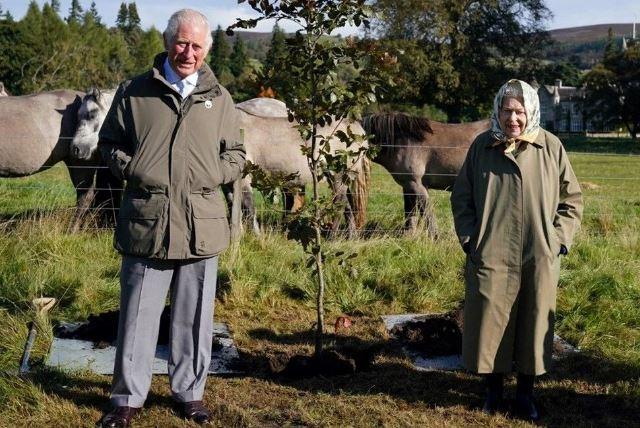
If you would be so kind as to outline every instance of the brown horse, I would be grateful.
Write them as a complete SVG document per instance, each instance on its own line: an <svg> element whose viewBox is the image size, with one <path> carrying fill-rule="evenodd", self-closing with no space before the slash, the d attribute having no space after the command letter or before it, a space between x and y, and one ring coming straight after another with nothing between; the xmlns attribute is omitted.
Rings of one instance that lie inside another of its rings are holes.
<svg viewBox="0 0 640 428"><path fill-rule="evenodd" d="M366 117L362 124L368 135L374 135L369 144L380 146L379 152L373 160L383 166L403 189L404 198L405 230L415 231L422 216L425 221L425 226L432 237L437 237L437 230L427 189L450 190L462 165L469 147L475 138L490 127L490 120L485 120L462 124L447 124L405 114L395 112L378 114Z"/></svg>

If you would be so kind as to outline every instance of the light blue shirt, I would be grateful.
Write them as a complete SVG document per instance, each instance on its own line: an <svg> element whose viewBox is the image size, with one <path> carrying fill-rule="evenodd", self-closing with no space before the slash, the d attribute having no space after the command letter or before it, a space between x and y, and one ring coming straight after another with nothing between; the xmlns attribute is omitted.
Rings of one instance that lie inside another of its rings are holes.
<svg viewBox="0 0 640 428"><path fill-rule="evenodd" d="M188 76L183 79L172 69L167 58L164 63L163 67L166 80L171 84L171 85L181 96L184 99L194 90L197 84L198 78L198 71Z"/></svg>

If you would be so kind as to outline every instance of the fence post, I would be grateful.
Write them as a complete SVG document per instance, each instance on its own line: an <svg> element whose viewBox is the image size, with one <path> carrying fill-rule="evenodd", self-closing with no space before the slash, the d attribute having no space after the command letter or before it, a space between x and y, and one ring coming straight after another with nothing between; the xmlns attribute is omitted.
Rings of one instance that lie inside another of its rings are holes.
<svg viewBox="0 0 640 428"><path fill-rule="evenodd" d="M242 227L242 209L241 205L242 195L242 189L241 182L242 178L239 178L233 182L233 196L231 214L231 240L234 245L239 241L241 237L243 232Z"/></svg>
<svg viewBox="0 0 640 428"><path fill-rule="evenodd" d="M231 230L232 260L235 260L239 246L239 242L243 233L242 226L242 208L241 204L242 200L242 175L234 181L232 189L233 195L231 213ZM240 127L240 134L241 142L244 143L244 129Z"/></svg>

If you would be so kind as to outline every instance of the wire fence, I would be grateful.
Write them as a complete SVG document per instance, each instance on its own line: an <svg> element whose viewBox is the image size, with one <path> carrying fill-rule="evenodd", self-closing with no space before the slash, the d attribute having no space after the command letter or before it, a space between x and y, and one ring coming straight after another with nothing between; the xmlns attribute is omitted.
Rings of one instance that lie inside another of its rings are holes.
<svg viewBox="0 0 640 428"><path fill-rule="evenodd" d="M583 187L585 206L585 222L617 222L640 217L640 193L635 182L640 181L640 154L630 153L594 153L574 151L568 153L572 156L591 156L608 160L604 163L613 166L610 173L607 168L583 166L577 177ZM11 223L34 220L38 217L20 215L21 210L30 213L39 212L44 215L52 213L78 212L74 202L76 191L122 191L122 188L89 187L83 186L74 188L67 176L45 177L40 174L25 177L0 179L0 222ZM364 234L387 233L393 234L403 231L406 216L412 213L403 207L403 196L412 197L423 196L423 193L411 192L403 193L401 187L394 181L401 181L414 173L406 172L389 172L378 166L371 173L372 185L370 189L366 226L359 231ZM259 222L278 225L286 212L279 201L275 203L264 198L254 190L256 202L255 212ZM450 214L448 193L430 192L430 206L440 218ZM84 213L110 216L115 220L119 208L90 206L82 209ZM54 174L57 168L73 170L98 169L107 169L107 166L73 165L69 166L62 163L43 166ZM457 175L453 173L427 173L422 177L451 180ZM89 226L83 230L106 230L110 228ZM458 150L458 147L438 146L433 148ZM26 197L30 193L36 193L39 197ZM405 147L425 147L405 145Z"/></svg>

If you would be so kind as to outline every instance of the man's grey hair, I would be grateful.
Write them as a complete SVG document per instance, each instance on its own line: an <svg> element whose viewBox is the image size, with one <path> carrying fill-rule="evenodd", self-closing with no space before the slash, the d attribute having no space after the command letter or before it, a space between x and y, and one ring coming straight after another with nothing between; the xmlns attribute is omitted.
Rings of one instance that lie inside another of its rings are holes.
<svg viewBox="0 0 640 428"><path fill-rule="evenodd" d="M170 18L163 34L166 43L173 41L177 33L180 24L190 24L194 26L198 26L204 28L206 33L205 44L204 48L207 53L212 45L212 37L209 23L206 17L201 13L192 9L181 9L173 14Z"/></svg>

